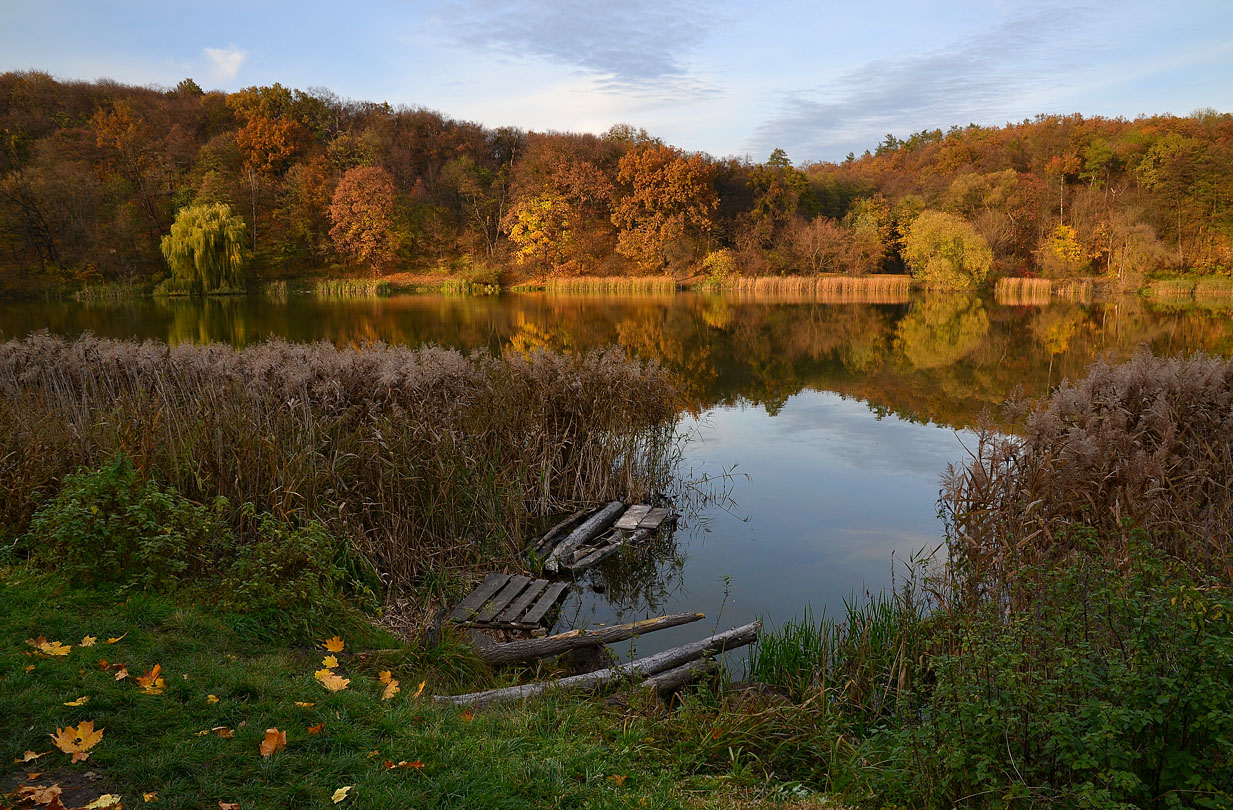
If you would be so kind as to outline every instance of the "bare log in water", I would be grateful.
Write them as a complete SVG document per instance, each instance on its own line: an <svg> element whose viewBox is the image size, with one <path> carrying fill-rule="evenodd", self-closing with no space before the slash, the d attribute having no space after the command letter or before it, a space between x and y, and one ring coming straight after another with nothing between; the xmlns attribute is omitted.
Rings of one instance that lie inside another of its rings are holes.
<svg viewBox="0 0 1233 810"><path fill-rule="evenodd" d="M560 570L563 561L569 559L576 548L610 527L619 517L625 509L625 504L617 500L609 503L575 529L552 550L545 563L545 570L551 573L556 573Z"/></svg>
<svg viewBox="0 0 1233 810"><path fill-rule="evenodd" d="M609 683L628 676L647 676L673 669L710 653L716 653L741 647L755 642L761 627L761 621L749 624L634 661L594 672L543 682L454 696L435 696L434 701L479 707L494 703L533 697L548 691L594 691Z"/></svg>
<svg viewBox="0 0 1233 810"><path fill-rule="evenodd" d="M581 549L575 553L583 556L577 556L572 562L562 559L561 566L576 573L592 567L618 551L624 546L638 544L646 541L652 534L651 530L641 529L635 531L627 537L622 537L624 530L617 529L613 531L617 536L608 538L605 544L593 550Z"/></svg>
<svg viewBox="0 0 1233 810"><path fill-rule="evenodd" d="M490 665L502 665L536 660L586 647L599 646L624 640L658 630L690 623L705 618L704 613L679 613L610 627L587 630L580 629L540 639L518 640L477 649L477 653Z"/></svg>
<svg viewBox="0 0 1233 810"><path fill-rule="evenodd" d="M558 542L582 523L590 515L602 507L594 509L579 510L556 524L541 536L534 545L534 554L541 558L549 554Z"/></svg>

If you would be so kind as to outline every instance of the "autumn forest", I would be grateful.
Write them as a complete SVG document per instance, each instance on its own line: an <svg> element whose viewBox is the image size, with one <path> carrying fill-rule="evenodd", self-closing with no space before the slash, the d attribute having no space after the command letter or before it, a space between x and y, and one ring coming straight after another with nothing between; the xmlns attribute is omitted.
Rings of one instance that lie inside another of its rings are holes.
<svg viewBox="0 0 1233 810"><path fill-rule="evenodd" d="M887 137L869 151L838 163L793 161L778 148L762 161L715 157L663 142L634 125L615 125L603 135L487 128L424 109L345 100L324 89L295 90L276 85L207 93L189 78L172 89L57 80L42 72L0 74L0 291L31 294L110 283L156 284L174 267L175 230L214 228L229 247L204 286L218 291L303 273L368 276L407 271L491 283L576 276L672 275L678 279L909 272L933 286L967 287L998 277L1105 277L1123 288L1137 288L1150 273L1227 274L1233 271L1233 116L1208 111L1125 120L1049 115L1000 127L962 126Z"/></svg>

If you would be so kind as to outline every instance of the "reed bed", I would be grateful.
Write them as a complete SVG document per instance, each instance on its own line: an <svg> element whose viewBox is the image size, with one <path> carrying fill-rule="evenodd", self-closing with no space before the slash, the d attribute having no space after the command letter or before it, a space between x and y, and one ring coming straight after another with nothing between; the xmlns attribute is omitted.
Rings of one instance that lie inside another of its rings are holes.
<svg viewBox="0 0 1233 810"><path fill-rule="evenodd" d="M269 299L285 301L289 294L290 290L288 282L284 279L268 282L262 289L262 294Z"/></svg>
<svg viewBox="0 0 1233 810"><path fill-rule="evenodd" d="M382 279L332 279L317 282L312 290L317 297L329 298L383 297L391 294L391 286L389 281Z"/></svg>
<svg viewBox="0 0 1233 810"><path fill-rule="evenodd" d="M678 286L677 280L669 276L628 277L622 276L577 276L579 277L549 279L541 283L529 283L515 286L516 290L542 290L549 293L564 294L675 294Z"/></svg>
<svg viewBox="0 0 1233 810"><path fill-rule="evenodd" d="M910 299L911 278L904 275L847 276L832 275L828 276L746 277L736 277L726 282L721 289L740 295L748 295L765 300L799 301L803 302L893 304L907 303Z"/></svg>
<svg viewBox="0 0 1233 810"><path fill-rule="evenodd" d="M1191 279L1159 279L1151 282L1148 286L1146 292L1153 299L1168 302L1174 302L1192 298L1195 292L1196 282Z"/></svg>
<svg viewBox="0 0 1233 810"><path fill-rule="evenodd" d="M1108 284L1095 279L1084 278L1080 279L1066 279L1055 281L1053 285L1053 296L1059 299L1082 304L1090 303L1100 295L1107 291Z"/></svg>
<svg viewBox="0 0 1233 810"><path fill-rule="evenodd" d="M995 300L999 305L1008 306L1041 306L1049 304L1052 300L1053 290L1053 283L1050 279L1015 277L998 279L995 289Z"/></svg>
<svg viewBox="0 0 1233 810"><path fill-rule="evenodd" d="M430 348L414 349L376 344L356 350L275 341L240 350L222 345L179 345L81 338L73 342L41 334L0 344L0 534L22 533L38 500L54 493L65 476L82 466L95 469L120 452L132 459L139 470L201 503L224 495L238 512L229 519L243 522L238 505L247 503L287 520L313 517L356 544L393 583L413 584L429 573L498 562L523 548L522 528L530 517L610 498L641 497L661 485L675 420L672 386L659 366L631 361L615 349L576 357L548 353L502 358Z"/></svg>
<svg viewBox="0 0 1233 810"><path fill-rule="evenodd" d="M1233 278L1225 277L1209 277L1200 279L1196 282L1193 292L1194 299L1203 306L1211 308L1222 309L1233 306Z"/></svg>
<svg viewBox="0 0 1233 810"><path fill-rule="evenodd" d="M1044 567L1077 552L1101 555L1113 563L1129 558L1129 545L1138 537L1196 571L1233 583L1233 391L1233 362L1209 357L1159 358L1143 352L1122 365L1094 364L1084 380L1060 387L1029 415L1022 438L984 432L968 465L947 471L942 505L951 528L950 566L969 598L995 591L1007 600L1030 595L1030 583L1019 573L1029 567Z"/></svg>

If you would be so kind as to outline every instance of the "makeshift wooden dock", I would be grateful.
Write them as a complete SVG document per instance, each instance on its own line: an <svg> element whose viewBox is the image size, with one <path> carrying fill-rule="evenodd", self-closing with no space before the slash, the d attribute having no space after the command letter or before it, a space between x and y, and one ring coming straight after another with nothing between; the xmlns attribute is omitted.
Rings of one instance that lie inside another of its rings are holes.
<svg viewBox="0 0 1233 810"><path fill-rule="evenodd" d="M544 569L549 574L583 571L597 564L626 546L639 544L651 538L672 515L669 509L648 504L628 506L619 501L613 501L594 510L577 512L555 526L534 544L535 553L545 560Z"/></svg>
<svg viewBox="0 0 1233 810"><path fill-rule="evenodd" d="M448 619L463 626L495 629L532 631L546 627L554 616L554 610L567 594L568 584L533 578L528 576L493 573L449 613Z"/></svg>

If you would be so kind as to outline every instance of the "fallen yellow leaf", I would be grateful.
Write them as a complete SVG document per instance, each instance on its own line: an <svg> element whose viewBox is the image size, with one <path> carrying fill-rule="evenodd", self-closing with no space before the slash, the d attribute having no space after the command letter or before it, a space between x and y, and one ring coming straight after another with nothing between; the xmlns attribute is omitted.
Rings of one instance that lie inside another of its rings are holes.
<svg viewBox="0 0 1233 810"><path fill-rule="evenodd" d="M31 750L27 750L22 756L15 759L14 762L19 763L31 762L40 758L50 752L37 753Z"/></svg>
<svg viewBox="0 0 1233 810"><path fill-rule="evenodd" d="M80 810L122 810L121 796L113 794L103 794L89 804L83 806Z"/></svg>
<svg viewBox="0 0 1233 810"><path fill-rule="evenodd" d="M56 747L62 751L72 755L71 761L75 763L88 759L89 755L88 751L102 740L104 729L95 730L92 721L83 721L76 727L69 726L62 729L58 728L56 733L50 734Z"/></svg>
<svg viewBox="0 0 1233 810"><path fill-rule="evenodd" d="M426 681L421 681L413 697L417 699L421 696L424 691L426 685Z"/></svg>
<svg viewBox="0 0 1233 810"><path fill-rule="evenodd" d="M627 779L627 775L622 775L612 774L607 778L612 782L618 786L623 786Z"/></svg>
<svg viewBox="0 0 1233 810"><path fill-rule="evenodd" d="M82 647L87 647L94 646L97 640L94 636L87 635L82 638L80 645Z"/></svg>
<svg viewBox="0 0 1233 810"><path fill-rule="evenodd" d="M69 702L65 702L63 705L70 707L79 707L85 705L89 700L89 696L83 696Z"/></svg>
<svg viewBox="0 0 1233 810"><path fill-rule="evenodd" d="M143 802L148 803L153 802L158 800L158 794L156 790L151 792L147 792L142 794Z"/></svg>
<svg viewBox="0 0 1233 810"><path fill-rule="evenodd" d="M72 649L71 645L64 645L58 641L47 642L41 635L38 639L32 640L27 640L27 642L33 645L40 652L46 655L53 656L67 656Z"/></svg>
<svg viewBox="0 0 1233 810"><path fill-rule="evenodd" d="M26 775L28 781L33 781L39 778L42 774L42 772L28 772Z"/></svg>
<svg viewBox="0 0 1233 810"><path fill-rule="evenodd" d="M342 678L336 674L330 669L322 669L314 672L314 677L326 688L332 692L337 692L346 689L349 683L349 679Z"/></svg>
<svg viewBox="0 0 1233 810"><path fill-rule="evenodd" d="M271 728L266 730L264 738L260 744L259 749L262 757L268 758L286 747L286 732L279 731L277 728Z"/></svg>
<svg viewBox="0 0 1233 810"><path fill-rule="evenodd" d="M164 691L165 683L163 678L158 676L161 671L161 664L156 664L152 669L147 671L145 675L134 677L143 694L160 694Z"/></svg>
<svg viewBox="0 0 1233 810"><path fill-rule="evenodd" d="M218 803L220 810L241 810L239 803L231 803L220 801Z"/></svg>
<svg viewBox="0 0 1233 810"><path fill-rule="evenodd" d="M58 800L62 790L57 783L50 786L23 786L18 788L16 792L17 797L24 803L29 802L39 805L46 805L50 807L64 807Z"/></svg>
<svg viewBox="0 0 1233 810"><path fill-rule="evenodd" d="M218 726L212 728L210 731L220 738L229 739L234 738L235 734L235 731L225 726Z"/></svg>
<svg viewBox="0 0 1233 810"><path fill-rule="evenodd" d="M124 638L130 633L127 632L118 637L111 637L105 640L104 644L114 644L120 641Z"/></svg>
<svg viewBox="0 0 1233 810"><path fill-rule="evenodd" d="M346 799L350 790L351 790L353 786L345 786L336 790L333 795L332 800L335 804L339 803Z"/></svg>
<svg viewBox="0 0 1233 810"><path fill-rule="evenodd" d="M328 639L323 641L322 644L324 648L329 652L334 653L342 652L345 646L345 642L338 636L336 635Z"/></svg>
<svg viewBox="0 0 1233 810"><path fill-rule="evenodd" d="M332 654L324 657L322 661L322 666L329 668L335 668L339 666L338 658Z"/></svg>
<svg viewBox="0 0 1233 810"><path fill-rule="evenodd" d="M37 665L33 664L31 664L26 666L24 672L28 673L35 669Z"/></svg>
<svg viewBox="0 0 1233 810"><path fill-rule="evenodd" d="M304 708L311 708L315 706L315 702L296 701L295 704L297 707Z"/></svg>
<svg viewBox="0 0 1233 810"><path fill-rule="evenodd" d="M470 722L473 720L474 716L470 709L465 709L460 715L460 719L464 722Z"/></svg>
<svg viewBox="0 0 1233 810"><path fill-rule="evenodd" d="M385 761L383 767L388 770L391 769L424 769L424 764L420 760L411 761L406 761L404 760L397 763L390 761Z"/></svg>
<svg viewBox="0 0 1233 810"><path fill-rule="evenodd" d="M308 726L306 729L308 734L313 735L318 735L323 731L324 727L324 723L322 722L312 726Z"/></svg>
<svg viewBox="0 0 1233 810"><path fill-rule="evenodd" d="M208 694L206 700L208 704L216 704L219 702L219 698L213 694Z"/></svg>
<svg viewBox="0 0 1233 810"><path fill-rule="evenodd" d="M115 680L120 681L128 677L128 672L126 666L121 665L116 671Z"/></svg>
<svg viewBox="0 0 1233 810"><path fill-rule="evenodd" d="M395 679L390 679L387 683L381 698L381 700L389 700L400 691L399 685L399 681Z"/></svg>

